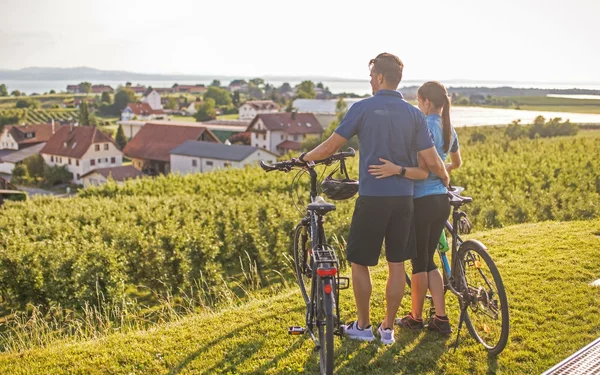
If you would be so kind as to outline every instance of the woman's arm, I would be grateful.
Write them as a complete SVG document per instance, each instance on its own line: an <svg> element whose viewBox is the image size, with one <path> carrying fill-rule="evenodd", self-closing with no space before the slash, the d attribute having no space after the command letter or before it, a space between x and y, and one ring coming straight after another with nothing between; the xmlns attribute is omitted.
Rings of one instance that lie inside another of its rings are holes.
<svg viewBox="0 0 600 375"><path fill-rule="evenodd" d="M380 158L379 160L384 164L376 165L369 165L369 173L374 176L378 179L389 177L395 175L401 175L402 167L395 164L385 159ZM419 167L407 167L405 172L404 177L411 179L417 179L419 180L428 178L429 173L424 160L419 156Z"/></svg>
<svg viewBox="0 0 600 375"><path fill-rule="evenodd" d="M446 165L446 169L449 173L450 172L455 169L458 169L462 164L462 159L460 154L460 150L455 152L450 152L451 163L447 163Z"/></svg>

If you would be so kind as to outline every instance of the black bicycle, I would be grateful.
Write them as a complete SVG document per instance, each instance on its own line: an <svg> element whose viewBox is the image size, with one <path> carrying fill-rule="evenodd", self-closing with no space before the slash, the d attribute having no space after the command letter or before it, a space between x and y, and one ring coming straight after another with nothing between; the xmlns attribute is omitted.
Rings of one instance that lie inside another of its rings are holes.
<svg viewBox="0 0 600 375"><path fill-rule="evenodd" d="M294 259L297 281L306 305L306 328L297 326L288 328L288 333L296 335L308 334L315 344L315 350L320 352L320 373L329 375L333 373L334 335L343 335L339 311L339 291L349 287L349 278L340 276L338 272L339 262L334 248L327 243L323 225L325 214L336 209L335 205L327 202L318 195L317 188L318 172L314 169L318 165L324 165L328 166L339 161L345 171L344 159L355 156L355 151L350 148L348 152L342 152L320 161L303 163L296 159L268 165L261 161L260 165L267 172L275 170L289 172L295 169L299 171L294 180L304 173L310 174L310 202L306 207L305 216L296 227L294 233Z"/></svg>
<svg viewBox="0 0 600 375"><path fill-rule="evenodd" d="M472 338L479 342L492 354L497 355L504 349L507 343L509 334L509 314L507 297L501 276L492 258L483 244L479 241L471 239L463 242L458 232L469 233L471 229L466 213L459 209L464 205L472 202L472 198L459 195L465 190L461 187L451 187L448 194L452 208L452 223L447 221L445 227L452 240L451 253L452 267L447 256L447 244L440 243L438 250L444 283L444 291L449 290L459 298L460 315L455 348L457 347L461 328L464 321ZM432 303L429 313L430 319L436 313ZM408 271L405 278L410 289L410 277ZM426 298L431 301L431 295Z"/></svg>

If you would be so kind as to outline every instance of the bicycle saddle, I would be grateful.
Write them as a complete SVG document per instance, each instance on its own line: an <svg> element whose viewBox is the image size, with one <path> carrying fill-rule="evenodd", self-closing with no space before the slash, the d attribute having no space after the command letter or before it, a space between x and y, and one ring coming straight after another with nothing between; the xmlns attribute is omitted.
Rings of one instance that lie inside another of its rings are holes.
<svg viewBox="0 0 600 375"><path fill-rule="evenodd" d="M448 195L450 200L450 204L457 206L461 206L461 205L469 203L473 201L473 198L469 197L465 197L460 195L465 189L463 187L455 186L454 187L450 187L448 190Z"/></svg>
<svg viewBox="0 0 600 375"><path fill-rule="evenodd" d="M336 209L336 205L326 202L321 196L317 196L313 202L309 204L308 203L307 209L312 211L327 212L332 211Z"/></svg>

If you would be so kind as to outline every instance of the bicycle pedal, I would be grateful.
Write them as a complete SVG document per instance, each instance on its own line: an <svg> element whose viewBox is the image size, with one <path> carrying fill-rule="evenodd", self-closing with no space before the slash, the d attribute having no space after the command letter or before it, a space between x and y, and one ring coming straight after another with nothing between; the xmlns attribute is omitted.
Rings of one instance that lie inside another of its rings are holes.
<svg viewBox="0 0 600 375"><path fill-rule="evenodd" d="M341 290L348 289L350 285L350 279L347 277L339 277L337 283L338 281L338 289Z"/></svg>
<svg viewBox="0 0 600 375"><path fill-rule="evenodd" d="M293 335L301 335L305 333L305 328L298 326L293 326L288 328L288 334Z"/></svg>

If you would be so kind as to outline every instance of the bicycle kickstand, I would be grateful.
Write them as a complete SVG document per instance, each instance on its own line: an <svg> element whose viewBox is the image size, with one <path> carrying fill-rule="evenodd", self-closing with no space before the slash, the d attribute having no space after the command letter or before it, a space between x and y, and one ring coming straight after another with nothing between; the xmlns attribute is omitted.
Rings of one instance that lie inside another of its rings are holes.
<svg viewBox="0 0 600 375"><path fill-rule="evenodd" d="M466 303L465 306L461 308L461 312L459 320L459 322L457 330L457 335L456 340L454 346L454 352L456 352L459 342L460 332L462 328L466 314L466 311L468 306Z"/></svg>

